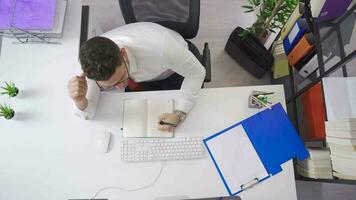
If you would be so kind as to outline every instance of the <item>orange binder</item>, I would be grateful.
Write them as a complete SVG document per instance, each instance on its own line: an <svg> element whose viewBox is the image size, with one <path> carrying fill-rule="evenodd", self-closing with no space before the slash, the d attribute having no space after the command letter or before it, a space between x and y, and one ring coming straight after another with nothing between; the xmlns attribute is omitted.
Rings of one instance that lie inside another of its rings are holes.
<svg viewBox="0 0 356 200"><path fill-rule="evenodd" d="M315 40L313 35L311 34L313 33L308 33L304 35L292 50L288 55L288 60L289 64L293 66L299 62L299 61L313 50L315 46Z"/></svg>
<svg viewBox="0 0 356 200"><path fill-rule="evenodd" d="M326 118L325 109L325 105L323 96L321 83L319 82L303 94L301 97L303 108L303 118L306 125L307 136L308 134L307 140L312 141L325 139L325 124Z"/></svg>

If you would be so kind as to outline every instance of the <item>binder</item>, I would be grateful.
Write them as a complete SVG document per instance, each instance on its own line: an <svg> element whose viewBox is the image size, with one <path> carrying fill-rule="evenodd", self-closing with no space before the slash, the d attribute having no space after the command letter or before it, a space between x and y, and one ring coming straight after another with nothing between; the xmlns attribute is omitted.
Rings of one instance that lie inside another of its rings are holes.
<svg viewBox="0 0 356 200"><path fill-rule="evenodd" d="M273 55L275 59L274 62L272 69L273 73L273 78L276 79L289 75L289 67L288 60L283 47L283 41L281 40L277 40L279 41L276 41L273 47Z"/></svg>
<svg viewBox="0 0 356 200"><path fill-rule="evenodd" d="M303 3L299 3L296 7L295 9L287 21L284 26L281 30L280 37L281 41L282 39L283 41L288 34L297 20L297 19L301 17L303 12L304 12L304 5Z"/></svg>
<svg viewBox="0 0 356 200"><path fill-rule="evenodd" d="M315 45L315 40L314 36L310 33L306 34L302 37L302 38L296 45L293 49L288 55L288 60L289 64L293 66L297 64L297 63L314 49Z"/></svg>
<svg viewBox="0 0 356 200"><path fill-rule="evenodd" d="M306 78L310 75L316 70L317 70L318 66L319 66L318 62L318 58L316 54L308 61L310 62L308 62L298 71L301 76L305 78Z"/></svg>
<svg viewBox="0 0 356 200"><path fill-rule="evenodd" d="M320 22L330 20L338 17L344 14L349 6L352 2L352 0L336 0L338 1L332 0L312 0L310 1L312 17L315 18L315 22Z"/></svg>
<svg viewBox="0 0 356 200"><path fill-rule="evenodd" d="M305 92L301 97L302 102L303 106L303 115L306 126L308 139L309 141L318 140L324 140L325 138L325 120L326 122L325 106L321 83L319 81L319 83L315 85Z"/></svg>
<svg viewBox="0 0 356 200"><path fill-rule="evenodd" d="M307 22L305 18L299 18L296 22L293 27L289 33L287 37L284 38L283 43L286 54L287 54L287 56L297 43L308 30L309 32L309 27Z"/></svg>
<svg viewBox="0 0 356 200"><path fill-rule="evenodd" d="M272 106L272 109L267 109L256 114L221 131L210 136L203 140L214 165L216 168L229 195L233 196L249 188L254 185L266 180L276 174L282 171L281 165L291 159L296 157L301 160L305 159L309 156L308 152L289 119L281 104L279 103ZM235 174L243 174L244 178L251 174L260 175L247 180L240 185L239 177ZM252 158L252 163L249 163L250 155L253 155L253 152L257 153L257 157L263 165L262 166L264 174L262 172L258 162ZM243 147L231 141L242 141L246 140L243 134L247 135L247 144L243 143ZM245 146L249 148L250 144L254 150L251 154L251 151L245 151ZM245 155L245 159L236 160L241 154ZM226 165L223 161L230 161L230 165ZM235 170L235 173L228 173L232 171ZM235 151L225 151L231 149ZM240 169L241 171L234 169Z"/></svg>
<svg viewBox="0 0 356 200"><path fill-rule="evenodd" d="M316 54L316 48L313 48L310 53L309 53L298 62L294 65L294 69L295 68L299 71L313 58Z"/></svg>

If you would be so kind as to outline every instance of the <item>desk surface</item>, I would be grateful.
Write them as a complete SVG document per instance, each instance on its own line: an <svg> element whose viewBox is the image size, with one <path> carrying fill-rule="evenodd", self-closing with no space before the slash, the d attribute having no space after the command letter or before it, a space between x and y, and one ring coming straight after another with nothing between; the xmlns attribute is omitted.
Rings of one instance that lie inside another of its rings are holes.
<svg viewBox="0 0 356 200"><path fill-rule="evenodd" d="M66 87L68 79L74 74L79 72L80 68L77 58L79 45L80 19L80 1L70 0L62 45L33 44L29 45L13 45L11 39L4 38L0 63L0 81L14 81L21 91L18 97L10 99L0 95L0 103L6 102L12 105L16 112L15 120L0 119L0 199L54 199L89 198L99 189L106 186L120 186L128 188L140 187L152 181L160 170L160 162L138 163L124 163L120 161L120 129L122 125L122 99L127 98L174 98L176 91L128 93L102 93L97 114L93 120L83 121L72 114L72 102L68 96ZM285 108L283 86L257 86L255 87L242 87L207 89L202 90L198 103L181 126L176 131L177 136L199 135L204 136L212 134L259 111L247 108L247 96L252 90L273 91L277 94L273 102L281 102ZM147 189L135 192L124 192L116 190L104 191L99 197L130 199L153 199L164 196L170 196L196 198L226 196L227 192L223 185L217 172L210 159L184 161L171 161L166 163L161 176L155 185ZM283 165L283 171L275 176L242 193L242 199L280 199L296 199L294 176L292 162L290 161ZM113 133L109 154L100 154L93 146L94 135L103 131L109 131Z"/></svg>

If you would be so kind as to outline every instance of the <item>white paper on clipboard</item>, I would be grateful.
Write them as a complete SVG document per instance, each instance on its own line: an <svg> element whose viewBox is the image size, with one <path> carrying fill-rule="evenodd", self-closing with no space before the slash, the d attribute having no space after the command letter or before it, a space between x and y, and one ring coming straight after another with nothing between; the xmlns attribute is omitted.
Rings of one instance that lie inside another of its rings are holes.
<svg viewBox="0 0 356 200"><path fill-rule="evenodd" d="M227 186L231 193L235 193L242 190L241 186L250 182L256 179L260 180L268 176L269 176L246 133L242 125L239 125L217 136L210 140L206 143L212 156L216 163Z"/></svg>

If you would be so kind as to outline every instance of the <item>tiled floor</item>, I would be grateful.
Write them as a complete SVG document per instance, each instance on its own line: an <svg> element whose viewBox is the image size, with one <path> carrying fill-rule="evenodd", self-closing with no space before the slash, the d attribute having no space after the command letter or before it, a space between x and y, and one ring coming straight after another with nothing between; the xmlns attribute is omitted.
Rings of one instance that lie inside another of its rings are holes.
<svg viewBox="0 0 356 200"><path fill-rule="evenodd" d="M312 182L306 181L297 181L296 183L297 191L297 195L299 200L355 200L356 198L356 185L333 184L329 183Z"/></svg>
<svg viewBox="0 0 356 200"><path fill-rule="evenodd" d="M201 9L200 28L197 37L192 41L202 50L204 42L209 42L211 51L212 69L212 82L207 84L206 87L222 87L235 86L254 85L269 84L270 80L269 73L259 80L249 74L242 68L230 57L224 52L224 47L229 35L236 26L246 27L254 22L254 16L251 14L245 14L241 8L246 0L201 0ZM328 184L324 183L297 181L297 192L299 200L352 200L356 199L356 186L352 185ZM107 31L124 24L117 0L83 0L83 3L91 5L94 14L99 24L104 31Z"/></svg>

